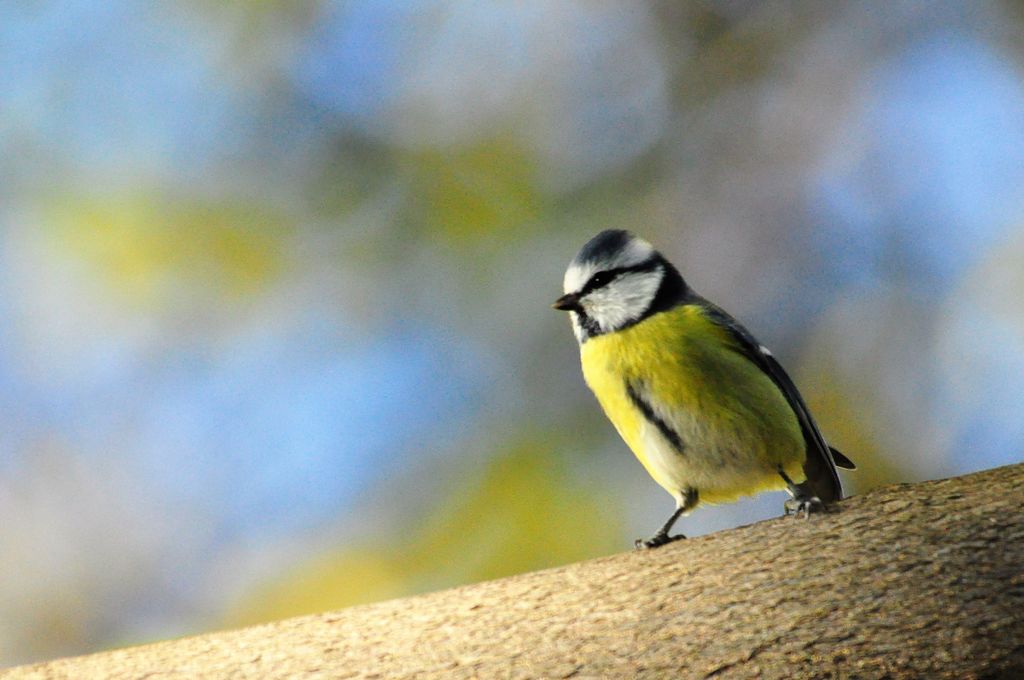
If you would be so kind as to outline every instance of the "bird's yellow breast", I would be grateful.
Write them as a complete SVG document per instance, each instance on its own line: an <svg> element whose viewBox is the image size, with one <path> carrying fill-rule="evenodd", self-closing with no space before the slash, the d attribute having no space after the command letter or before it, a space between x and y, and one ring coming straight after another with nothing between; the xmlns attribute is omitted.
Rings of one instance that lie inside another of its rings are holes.
<svg viewBox="0 0 1024 680"><path fill-rule="evenodd" d="M728 332L711 321L699 305L685 305L657 314L621 331L592 337L580 346L584 378L620 435L655 480L677 498L688 488L697 489L703 502L723 502L769 489L786 488L778 470L781 466L796 483L804 479L805 443L795 414L776 384L744 354ZM663 425L672 428L682 442L681 451L662 436L662 431L639 409L626 386L640 384Z"/></svg>

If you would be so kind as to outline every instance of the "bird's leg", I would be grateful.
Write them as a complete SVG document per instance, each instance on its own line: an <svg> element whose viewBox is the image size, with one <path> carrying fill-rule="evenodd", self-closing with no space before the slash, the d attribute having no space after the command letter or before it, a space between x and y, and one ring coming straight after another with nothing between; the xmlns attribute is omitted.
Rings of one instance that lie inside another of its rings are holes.
<svg viewBox="0 0 1024 680"><path fill-rule="evenodd" d="M679 506L673 513L664 525L651 537L647 539L637 539L634 543L636 549L648 549L655 548L676 540L685 539L684 535L669 536L668 533L675 522L683 514L683 506Z"/></svg>
<svg viewBox="0 0 1024 680"><path fill-rule="evenodd" d="M791 497L784 502L785 515L793 514L798 517L802 515L808 519L811 513L824 511L825 507L821 500L816 496L809 494L806 489L799 485L794 483L780 465L778 472L787 485L787 490Z"/></svg>
<svg viewBox="0 0 1024 680"><path fill-rule="evenodd" d="M674 524L682 514L693 508L697 504L698 494L697 489L688 488L683 495L682 501L670 517L654 535L647 539L637 539L634 544L637 550L652 549L677 540L685 539L684 535L669 536L669 532Z"/></svg>

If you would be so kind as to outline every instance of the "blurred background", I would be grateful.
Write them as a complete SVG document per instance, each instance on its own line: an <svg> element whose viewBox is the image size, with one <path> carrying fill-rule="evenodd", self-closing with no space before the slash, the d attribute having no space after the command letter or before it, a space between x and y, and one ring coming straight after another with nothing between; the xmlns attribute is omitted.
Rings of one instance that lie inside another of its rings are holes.
<svg viewBox="0 0 1024 680"><path fill-rule="evenodd" d="M741 318L790 368L830 440L861 466L843 477L851 494L885 483L950 476L1024 459L1024 2L566 1L136 2L72 0L0 4L0 517L0 665L40 660L432 590L621 551L659 526L674 504L631 457L584 386L568 320L547 307L559 294L564 267L586 239L603 228L630 228L655 242L699 291ZM783 495L770 494L734 505L700 510L678 526L692 536L781 514Z"/></svg>

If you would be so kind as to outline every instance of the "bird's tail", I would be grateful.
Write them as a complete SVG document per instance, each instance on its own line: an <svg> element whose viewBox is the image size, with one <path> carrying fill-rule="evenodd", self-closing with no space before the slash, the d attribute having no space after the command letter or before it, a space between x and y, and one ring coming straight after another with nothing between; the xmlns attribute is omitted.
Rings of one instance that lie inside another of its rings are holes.
<svg viewBox="0 0 1024 680"><path fill-rule="evenodd" d="M815 496L827 505L843 499L842 487L834 467L841 467L847 469L855 469L855 465L844 455L832 447L828 447L828 452L820 451L809 454L804 464L805 481L795 486L799 491L808 496Z"/></svg>

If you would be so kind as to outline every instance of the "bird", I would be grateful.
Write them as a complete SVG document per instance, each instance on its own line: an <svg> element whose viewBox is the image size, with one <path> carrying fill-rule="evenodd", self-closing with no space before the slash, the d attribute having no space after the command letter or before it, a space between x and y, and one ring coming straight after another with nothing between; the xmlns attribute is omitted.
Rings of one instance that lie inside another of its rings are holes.
<svg viewBox="0 0 1024 680"><path fill-rule="evenodd" d="M669 534L677 520L702 504L726 503L765 491L786 489L785 514L805 515L825 510L844 496L836 468L856 469L849 459L827 443L798 390L775 356L733 317L695 292L675 267L647 241L624 229L602 231L586 243L570 263L563 278L563 293L551 307L568 312L579 348L584 379L616 430L653 479L676 500L676 510L651 538L635 540L636 549L656 548L686 536Z"/></svg>

